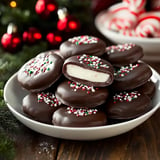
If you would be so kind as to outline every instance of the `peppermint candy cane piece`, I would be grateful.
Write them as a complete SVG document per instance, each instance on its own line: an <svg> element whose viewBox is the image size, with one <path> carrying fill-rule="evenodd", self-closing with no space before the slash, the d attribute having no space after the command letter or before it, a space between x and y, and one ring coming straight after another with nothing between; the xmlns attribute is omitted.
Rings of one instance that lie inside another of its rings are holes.
<svg viewBox="0 0 160 160"><path fill-rule="evenodd" d="M123 0L124 5L131 11L137 13L144 12L145 4L146 4L146 0Z"/></svg>
<svg viewBox="0 0 160 160"><path fill-rule="evenodd" d="M120 33L125 36L134 37L136 37L136 34L135 29L128 29L124 30L121 30Z"/></svg>
<svg viewBox="0 0 160 160"><path fill-rule="evenodd" d="M160 13L156 12L150 12L146 13L140 16L138 25L137 26L135 30L137 36L140 37L159 37L160 35Z"/></svg>
<svg viewBox="0 0 160 160"><path fill-rule="evenodd" d="M118 31L126 29L136 28L135 27L137 23L137 15L134 13L129 11L127 7L122 3L117 3L119 4L114 5L108 9L108 13L106 17L106 19L104 19L105 23L104 21L104 26L107 28L111 30Z"/></svg>
<svg viewBox="0 0 160 160"><path fill-rule="evenodd" d="M128 10L128 8L125 4L121 2L122 3L117 3L108 8L108 12L113 13L115 13L119 11L120 10Z"/></svg>
<svg viewBox="0 0 160 160"><path fill-rule="evenodd" d="M138 23L147 18L154 18L160 20L160 12L154 11L148 11L150 12L146 12L142 14L138 17Z"/></svg>

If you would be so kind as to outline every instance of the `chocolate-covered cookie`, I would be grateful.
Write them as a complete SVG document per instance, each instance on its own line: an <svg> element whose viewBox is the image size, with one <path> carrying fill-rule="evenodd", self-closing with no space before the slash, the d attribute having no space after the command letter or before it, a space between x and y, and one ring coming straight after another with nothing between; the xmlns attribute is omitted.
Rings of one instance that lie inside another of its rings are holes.
<svg viewBox="0 0 160 160"><path fill-rule="evenodd" d="M106 102L106 100L109 94L107 87L99 88L78 83L79 82L74 82L66 80L66 81L63 82L59 84L55 93L57 98L64 104L68 106L79 107L85 107L92 108L100 105Z"/></svg>
<svg viewBox="0 0 160 160"><path fill-rule="evenodd" d="M29 117L33 119L44 123L48 123L51 124L52 120L52 115L55 110L62 106L60 101L58 101L58 100L53 93L48 93L50 92L44 93L45 92L42 92L38 93L31 93L27 95L23 98L22 106L24 113L26 113Z"/></svg>
<svg viewBox="0 0 160 160"><path fill-rule="evenodd" d="M91 86L103 87L106 86L110 85L113 81L114 76L113 75L114 71L112 65L107 61L100 58L96 56L94 56L83 54L84 55L73 56L65 60L64 64L63 65L63 73L65 76L66 77L71 80L77 82Z"/></svg>
<svg viewBox="0 0 160 160"><path fill-rule="evenodd" d="M53 84L58 80L62 73L62 71L63 59L52 51L47 51L42 53L31 59L22 66L18 72L17 77L18 81L22 86L24 88L32 92L38 92L43 90L49 87Z"/></svg>
<svg viewBox="0 0 160 160"><path fill-rule="evenodd" d="M106 52L104 53L103 57L110 62L113 66L117 66L118 67L127 65L137 62L137 60L141 59L143 56L143 51L142 47L139 46L135 44L131 43L127 43L125 44L113 45L106 48Z"/></svg>
<svg viewBox="0 0 160 160"><path fill-rule="evenodd" d="M131 91L127 92L123 91L123 92L118 93L114 95L113 96L106 104L106 107L107 117L111 119L116 119L123 120L132 119L137 117L145 113L151 109L151 99L146 95L137 91Z"/></svg>
<svg viewBox="0 0 160 160"><path fill-rule="evenodd" d="M81 109L70 107L62 107L64 108L60 108L53 113L52 123L57 126L70 127L90 127L106 125L107 123L107 117L105 113L96 109L92 109L82 108Z"/></svg>
<svg viewBox="0 0 160 160"><path fill-rule="evenodd" d="M112 84L112 88L117 91L129 90L134 89L146 83L150 78L152 74L152 72L148 65L144 63L135 63L126 66L122 66L119 68L115 68L114 77L114 82Z"/></svg>
<svg viewBox="0 0 160 160"><path fill-rule="evenodd" d="M83 36L79 36L71 38L70 38L66 41L61 44L60 47L60 52L61 54L65 59L71 56L82 54L84 54L100 56L104 53L106 45L104 41L99 38L91 36L85 35L81 35Z"/></svg>
<svg viewBox="0 0 160 160"><path fill-rule="evenodd" d="M152 99L155 93L156 88L155 83L154 84L152 80L148 80L145 84L135 89L138 90L141 94L141 92L149 96L149 98L151 98Z"/></svg>

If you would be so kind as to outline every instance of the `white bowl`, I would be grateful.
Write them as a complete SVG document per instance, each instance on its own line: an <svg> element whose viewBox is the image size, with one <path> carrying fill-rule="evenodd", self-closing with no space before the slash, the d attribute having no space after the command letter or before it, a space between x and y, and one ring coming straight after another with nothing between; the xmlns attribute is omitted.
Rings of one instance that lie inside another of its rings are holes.
<svg viewBox="0 0 160 160"><path fill-rule="evenodd" d="M104 18L107 17L107 10L103 10L105 11L101 11L96 17L95 20L95 25L98 31L108 39L112 42L116 44L120 44L127 43L131 42L141 46L143 47L144 55L144 56L143 60L158 61L160 61L160 38L148 38L134 37L126 36L118 32L115 32L106 28L104 24Z"/></svg>
<svg viewBox="0 0 160 160"><path fill-rule="evenodd" d="M159 107L160 105L160 76L156 71L152 69L153 70L153 74L151 78L155 84L156 86L156 91L155 95L153 99L153 107L150 111L139 117L129 121L111 125L104 125L106 126L80 128L76 127L60 127L52 125L50 125L38 122L29 118L23 113L22 108L22 101L23 97L27 94L27 91L23 90L17 81L16 74L15 74L9 79L4 88L4 99L9 109L18 120L31 129L37 132L47 135L59 138L77 140L92 140L101 139L118 135L127 132L136 127L145 121L153 114L154 114Z"/></svg>

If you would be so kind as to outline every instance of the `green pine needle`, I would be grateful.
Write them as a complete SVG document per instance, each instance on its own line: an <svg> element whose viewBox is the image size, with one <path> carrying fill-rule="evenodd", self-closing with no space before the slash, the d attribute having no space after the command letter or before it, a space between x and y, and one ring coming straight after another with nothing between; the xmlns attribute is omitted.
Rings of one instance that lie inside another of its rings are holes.
<svg viewBox="0 0 160 160"><path fill-rule="evenodd" d="M13 160L15 155L15 150L13 141L9 139L6 135L7 134L2 133L4 132L0 130L0 159L3 160Z"/></svg>

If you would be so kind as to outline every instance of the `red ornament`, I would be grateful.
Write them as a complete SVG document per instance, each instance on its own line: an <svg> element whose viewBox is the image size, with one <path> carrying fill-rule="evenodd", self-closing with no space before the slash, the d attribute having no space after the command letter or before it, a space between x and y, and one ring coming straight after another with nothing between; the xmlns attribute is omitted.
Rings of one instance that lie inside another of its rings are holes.
<svg viewBox="0 0 160 160"><path fill-rule="evenodd" d="M67 9L65 8L61 8L63 9L59 9L58 12L59 21L57 23L57 27L59 31L63 31L67 32L78 31L80 28L80 23L78 19L73 16L69 15L68 14Z"/></svg>
<svg viewBox="0 0 160 160"><path fill-rule="evenodd" d="M50 32L46 35L46 39L50 46L55 47L59 46L61 43L63 39L60 33L61 32L56 32L58 31L54 32Z"/></svg>
<svg viewBox="0 0 160 160"><path fill-rule="evenodd" d="M7 51L12 52L10 53L16 52L21 49L22 45L22 41L20 36L19 35L17 31L17 26L15 24L11 23L12 24L9 24L7 29L7 33L4 33L2 37L1 38L1 44L4 50L5 49Z"/></svg>
<svg viewBox="0 0 160 160"><path fill-rule="evenodd" d="M42 39L42 35L40 31L36 28L35 27L31 27L29 28L28 29L28 30L23 32L23 41L28 44L34 44L38 42Z"/></svg>
<svg viewBox="0 0 160 160"><path fill-rule="evenodd" d="M36 2L35 9L36 13L43 19L47 19L51 17L53 17L51 16L57 12L57 2L56 4L55 0L39 0Z"/></svg>

